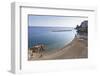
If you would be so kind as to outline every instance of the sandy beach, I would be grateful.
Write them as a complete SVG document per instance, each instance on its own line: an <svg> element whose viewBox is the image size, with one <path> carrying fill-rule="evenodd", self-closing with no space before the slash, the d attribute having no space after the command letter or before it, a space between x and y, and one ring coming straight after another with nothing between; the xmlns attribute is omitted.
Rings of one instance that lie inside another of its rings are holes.
<svg viewBox="0 0 100 76"><path fill-rule="evenodd" d="M60 49L52 51L53 52L43 52L42 56L41 57L37 56L40 55L35 53L34 54L33 53L34 57L28 60L32 61L30 60L47 60L60 59L70 59L83 58L88 58L88 50L87 45L88 47L87 40L82 39L75 37L72 41L72 42Z"/></svg>

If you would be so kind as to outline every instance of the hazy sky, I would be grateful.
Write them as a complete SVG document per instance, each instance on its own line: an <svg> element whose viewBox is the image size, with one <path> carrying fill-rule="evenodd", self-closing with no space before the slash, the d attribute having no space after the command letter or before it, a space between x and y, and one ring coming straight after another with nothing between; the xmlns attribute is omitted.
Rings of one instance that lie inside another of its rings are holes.
<svg viewBox="0 0 100 76"><path fill-rule="evenodd" d="M85 17L71 17L65 16L67 17L61 16L39 16L33 15L29 15L28 19L29 17L29 26L37 26L50 27L76 27L76 25L80 25L81 22L85 20L87 20L87 18Z"/></svg>

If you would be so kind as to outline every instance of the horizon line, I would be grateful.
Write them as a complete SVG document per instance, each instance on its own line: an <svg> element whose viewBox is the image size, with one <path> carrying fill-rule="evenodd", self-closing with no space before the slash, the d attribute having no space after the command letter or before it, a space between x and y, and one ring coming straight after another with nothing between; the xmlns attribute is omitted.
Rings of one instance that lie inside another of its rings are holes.
<svg viewBox="0 0 100 76"><path fill-rule="evenodd" d="M30 27L60 27L62 26L27 26ZM64 26L61 27L65 27L66 26ZM69 27L69 26L68 25L68 27Z"/></svg>

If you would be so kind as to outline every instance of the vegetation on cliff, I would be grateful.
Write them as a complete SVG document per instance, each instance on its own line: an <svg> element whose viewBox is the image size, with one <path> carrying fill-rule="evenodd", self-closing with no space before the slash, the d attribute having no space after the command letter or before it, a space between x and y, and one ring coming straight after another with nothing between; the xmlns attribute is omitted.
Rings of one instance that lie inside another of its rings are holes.
<svg viewBox="0 0 100 76"><path fill-rule="evenodd" d="M88 35L88 21L86 20L84 21L79 25L77 25L75 29L76 29L78 34L83 35Z"/></svg>

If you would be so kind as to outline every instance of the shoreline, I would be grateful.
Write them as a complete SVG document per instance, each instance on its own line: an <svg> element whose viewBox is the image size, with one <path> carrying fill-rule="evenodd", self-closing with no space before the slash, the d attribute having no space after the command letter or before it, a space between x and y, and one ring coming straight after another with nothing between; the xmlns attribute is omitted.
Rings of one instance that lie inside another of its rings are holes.
<svg viewBox="0 0 100 76"><path fill-rule="evenodd" d="M37 60L48 60L61 59L70 59L83 58L88 58L88 52L87 45L88 47L87 43L87 40L82 40L79 38L76 37L71 41L72 42L66 45L62 48L57 50L55 50L51 52L41 52L44 54L40 57L35 57L31 59L27 59L30 61Z"/></svg>

